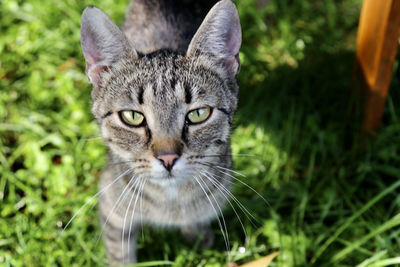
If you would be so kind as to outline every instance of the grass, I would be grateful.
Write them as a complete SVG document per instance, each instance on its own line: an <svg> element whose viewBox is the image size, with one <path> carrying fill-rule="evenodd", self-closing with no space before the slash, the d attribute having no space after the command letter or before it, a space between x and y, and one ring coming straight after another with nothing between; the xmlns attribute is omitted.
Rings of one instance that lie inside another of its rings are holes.
<svg viewBox="0 0 400 267"><path fill-rule="evenodd" d="M353 67L355 38L361 0L313 1L272 0L264 7L254 0L237 0L243 31L243 43L241 51L242 67L238 79L240 86L240 105L236 118L232 141L233 153L257 155L234 158L235 169L246 175L240 178L260 193L268 203L243 184L237 182L233 193L258 220L254 224L241 213L247 235L247 239L234 212L228 207L225 212L231 246L231 261L241 264L279 250L280 254L271 266L400 266L400 125L399 118L400 90L399 59L395 64L391 88L380 132L373 139L363 140L358 135L358 120L350 115L352 99L348 91ZM80 14L86 5L95 4L107 12L120 25L128 0L80 1L76 0L48 1L1 0L0 5L0 206L0 266L104 266L106 259L102 242L97 242L99 231L95 202L79 214L63 235L59 236L62 228L79 208L96 193L99 175L106 163L105 155L106 149L99 137L97 126L90 112L90 87L84 74L84 62L79 43ZM138 251L142 266L227 266L227 254L218 225L214 224L217 240L212 249L203 250L186 243L176 232L144 228L144 238L139 238Z"/></svg>

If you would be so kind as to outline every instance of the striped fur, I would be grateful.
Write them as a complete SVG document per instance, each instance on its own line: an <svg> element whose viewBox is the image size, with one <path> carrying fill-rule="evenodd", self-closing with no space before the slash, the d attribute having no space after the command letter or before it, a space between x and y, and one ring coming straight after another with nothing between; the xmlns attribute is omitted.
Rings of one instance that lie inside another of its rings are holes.
<svg viewBox="0 0 400 267"><path fill-rule="evenodd" d="M230 143L230 129L237 103L238 88L234 77L239 69L238 51L241 39L239 22L236 9L230 0L224 0L218 3L209 11L212 3L206 1L201 5L196 2L163 0L155 1L138 0L131 3L124 26L125 35L121 33L108 17L97 8L89 7L82 14L82 46L86 61L88 79L93 85L92 97L93 103L92 111L98 122L103 137L109 149L110 165L102 175L101 187L104 188L111 183L122 173L127 173L104 192L100 200L100 220L103 226L104 238L111 266L136 262L135 248L137 227L144 223L156 226L180 228L189 240L200 234L205 234L204 244L210 245L213 237L208 227L210 221L218 217L227 199L221 191L221 185L230 191L231 177L216 167L231 168ZM119 115L121 110L133 110L144 114L145 123L139 127L131 127L123 123ZM202 123L191 125L186 116L190 110L209 106L212 111L210 117ZM167 170L156 156L155 151L179 151L179 156L171 170Z"/></svg>

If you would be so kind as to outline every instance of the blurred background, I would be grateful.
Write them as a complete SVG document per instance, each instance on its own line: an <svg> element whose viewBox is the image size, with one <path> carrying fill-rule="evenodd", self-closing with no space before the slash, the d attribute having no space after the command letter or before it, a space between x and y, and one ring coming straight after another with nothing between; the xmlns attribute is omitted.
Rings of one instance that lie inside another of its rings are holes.
<svg viewBox="0 0 400 267"><path fill-rule="evenodd" d="M228 206L225 211L231 249L228 256L218 224L214 224L216 243L211 249L204 250L185 242L176 232L145 228L138 245L139 260L150 266L225 266L231 261L241 264L280 250L272 266L400 266L400 127L399 116L400 92L399 55L394 65L392 82L380 131L374 138L366 139L359 136L358 119L352 115L354 99L349 92L354 64L356 34L362 0L356 0L242 0L236 2L241 19L243 42L240 54L242 65L238 80L240 87L240 102L234 125L232 141L233 153L254 155L234 157L234 168L246 177L238 176L248 187L237 181L233 193L255 218L251 220L235 205L245 228L244 232L232 208ZM74 213L96 193L99 176L106 163L106 148L99 136L97 125L91 113L90 87L84 72L84 60L80 46L80 14L87 5L97 5L120 26L129 0L82 1L78 0L49 1L45 0L0 0L0 266L104 266L106 262L105 250L99 236L96 202L92 201L74 220L61 237L59 233ZM249 186L266 199L267 204Z"/></svg>

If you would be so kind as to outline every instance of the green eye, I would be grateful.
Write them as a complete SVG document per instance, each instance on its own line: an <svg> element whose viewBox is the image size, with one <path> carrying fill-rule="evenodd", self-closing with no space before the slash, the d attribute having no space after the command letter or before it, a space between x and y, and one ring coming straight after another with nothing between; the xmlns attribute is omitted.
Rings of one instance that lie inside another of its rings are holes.
<svg viewBox="0 0 400 267"><path fill-rule="evenodd" d="M211 114L211 108L207 107L203 107L205 108L201 108L190 111L187 115L187 119L190 123L195 124L197 124L203 122L209 118Z"/></svg>
<svg viewBox="0 0 400 267"><path fill-rule="evenodd" d="M144 122L144 118L143 114L140 113L132 110L128 110L124 111L121 111L119 112L121 120L125 123L130 126L139 126Z"/></svg>

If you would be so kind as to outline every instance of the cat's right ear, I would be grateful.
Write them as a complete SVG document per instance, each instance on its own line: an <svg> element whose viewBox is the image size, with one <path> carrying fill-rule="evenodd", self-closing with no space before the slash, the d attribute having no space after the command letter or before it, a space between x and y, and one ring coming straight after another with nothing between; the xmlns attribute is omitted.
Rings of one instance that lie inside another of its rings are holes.
<svg viewBox="0 0 400 267"><path fill-rule="evenodd" d="M86 62L86 72L89 82L95 85L97 85L100 81L101 74L105 71L115 62L123 56L126 52L130 52L134 55L137 55L133 47L125 36L108 16L98 8L93 6L88 6L83 12L81 22L81 43L83 52Z"/></svg>
<svg viewBox="0 0 400 267"><path fill-rule="evenodd" d="M234 76L239 72L240 68L239 49L241 45L241 28L237 9L231 0L222 0L213 6L205 18L189 44L187 56L191 56L212 55L212 60L222 66L230 75Z"/></svg>

